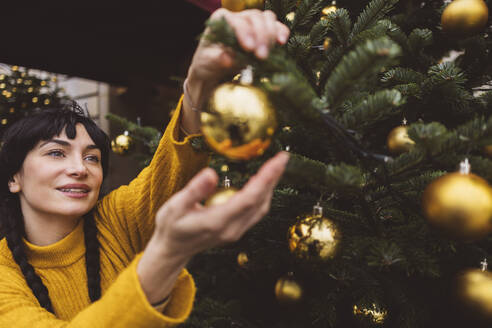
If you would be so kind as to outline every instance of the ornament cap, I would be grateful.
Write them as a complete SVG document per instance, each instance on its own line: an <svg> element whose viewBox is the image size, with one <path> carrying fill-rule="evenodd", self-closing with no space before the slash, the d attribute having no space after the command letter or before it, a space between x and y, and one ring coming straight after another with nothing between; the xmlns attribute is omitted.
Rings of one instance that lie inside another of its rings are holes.
<svg viewBox="0 0 492 328"><path fill-rule="evenodd" d="M239 81L240 79L240 83L244 85L251 85L253 82L253 69L251 65L249 65L241 71Z"/></svg>
<svg viewBox="0 0 492 328"><path fill-rule="evenodd" d="M322 217L323 215L323 209L321 205L320 207L319 201L317 204L313 206L313 217Z"/></svg>
<svg viewBox="0 0 492 328"><path fill-rule="evenodd" d="M487 271L488 267L488 263L486 258L484 258L484 260L480 262L481 266L481 271Z"/></svg>
<svg viewBox="0 0 492 328"><path fill-rule="evenodd" d="M230 180L227 176L225 176L224 181L224 186L225 188L229 188L231 187Z"/></svg>
<svg viewBox="0 0 492 328"><path fill-rule="evenodd" d="M462 174L470 174L471 168L471 166L469 162L468 158L464 158L466 159L460 163L460 167L459 172Z"/></svg>

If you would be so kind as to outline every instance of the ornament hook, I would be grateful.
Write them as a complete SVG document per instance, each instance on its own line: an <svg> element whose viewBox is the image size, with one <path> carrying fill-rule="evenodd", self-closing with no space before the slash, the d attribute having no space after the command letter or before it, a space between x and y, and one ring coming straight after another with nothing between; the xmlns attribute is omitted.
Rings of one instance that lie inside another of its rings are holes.
<svg viewBox="0 0 492 328"><path fill-rule="evenodd" d="M488 265L487 259L485 257L484 260L480 262L481 266L481 271L487 271Z"/></svg>
<svg viewBox="0 0 492 328"><path fill-rule="evenodd" d="M317 202L317 204L313 206L313 217L322 217L323 215L323 209L319 202Z"/></svg>
<svg viewBox="0 0 492 328"><path fill-rule="evenodd" d="M471 166L469 162L468 158L464 158L466 159L460 163L460 167L459 172L462 174L470 174L471 168Z"/></svg>

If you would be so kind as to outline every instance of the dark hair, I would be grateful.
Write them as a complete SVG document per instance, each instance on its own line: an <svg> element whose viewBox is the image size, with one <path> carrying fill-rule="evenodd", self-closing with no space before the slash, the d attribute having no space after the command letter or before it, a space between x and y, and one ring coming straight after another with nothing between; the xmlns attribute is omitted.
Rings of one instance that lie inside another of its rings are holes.
<svg viewBox="0 0 492 328"><path fill-rule="evenodd" d="M40 140L48 140L60 134L64 129L68 138L72 139L76 138L76 124L80 123L84 126L92 140L101 151L101 161L104 178L107 174L110 145L108 136L88 117L84 113L83 109L74 102L55 108L43 109L19 120L9 127L3 136L0 151L0 227L2 234L6 238L8 246L12 253L14 259L19 266L29 286L38 300L41 306L50 312L55 313L47 289L28 261L22 240L25 235L25 226L18 195L10 192L7 184L21 168L28 152L34 148ZM99 242L97 238L97 228L91 211L83 216L86 253L86 269L88 280L89 297L93 303L101 297Z"/></svg>

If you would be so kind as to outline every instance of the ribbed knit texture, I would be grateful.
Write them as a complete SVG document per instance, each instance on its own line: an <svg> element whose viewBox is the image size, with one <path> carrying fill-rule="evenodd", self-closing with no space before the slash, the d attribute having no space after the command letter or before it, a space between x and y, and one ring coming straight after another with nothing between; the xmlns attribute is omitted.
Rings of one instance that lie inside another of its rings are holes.
<svg viewBox="0 0 492 328"><path fill-rule="evenodd" d="M159 312L149 304L139 282L136 269L145 247L153 232L156 211L171 195L183 187L198 170L207 164L207 154L194 152L189 142L193 135L178 142L182 98L167 128L151 163L127 186L122 186L99 201L94 216L99 233L101 266L101 299L91 305L88 294L85 264L85 250L83 224L82 219L72 232L56 243L48 246L36 246L24 239L28 259L46 286L55 311L54 315L42 308L28 286L7 245L5 238L0 241L0 327L36 328L81 327L129 327L134 328L171 327L186 320L192 308L195 294L195 285L189 273L184 269L177 280L163 313Z"/></svg>

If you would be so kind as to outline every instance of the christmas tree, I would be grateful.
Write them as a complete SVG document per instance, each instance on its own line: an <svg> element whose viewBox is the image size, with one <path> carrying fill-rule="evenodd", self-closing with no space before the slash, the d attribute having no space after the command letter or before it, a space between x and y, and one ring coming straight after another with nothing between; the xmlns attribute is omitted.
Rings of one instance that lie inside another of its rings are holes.
<svg viewBox="0 0 492 328"><path fill-rule="evenodd" d="M204 137L213 156L211 163L226 184L239 189L265 160L280 150L290 150L291 158L282 181L275 192L269 214L238 242L208 251L195 257L188 267L197 282L198 292L194 312L184 327L298 328L303 327L489 327L492 320L492 276L488 271L492 248L492 190L488 182L492 180L492 119L489 114L492 106L490 51L487 0L430 1L398 0L353 1L299 0L221 1L235 10L257 7L272 10L292 31L286 47L275 47L266 60L260 61L240 48L226 21L207 22L211 32L206 38L235 50L237 59L245 66L252 66L238 77L232 77L217 89L202 117ZM230 106L241 118L240 124L225 117ZM255 103L254 113L244 115L240 104ZM201 151L207 151L198 139L193 144Z"/></svg>
<svg viewBox="0 0 492 328"><path fill-rule="evenodd" d="M61 104L62 102L69 101L69 97L65 95L64 90L57 85L57 79L55 75L44 74L45 76L31 72L29 69L14 65L9 68L7 72L0 74L0 140L5 130L12 124L19 119L30 114L36 110L40 110Z"/></svg>

